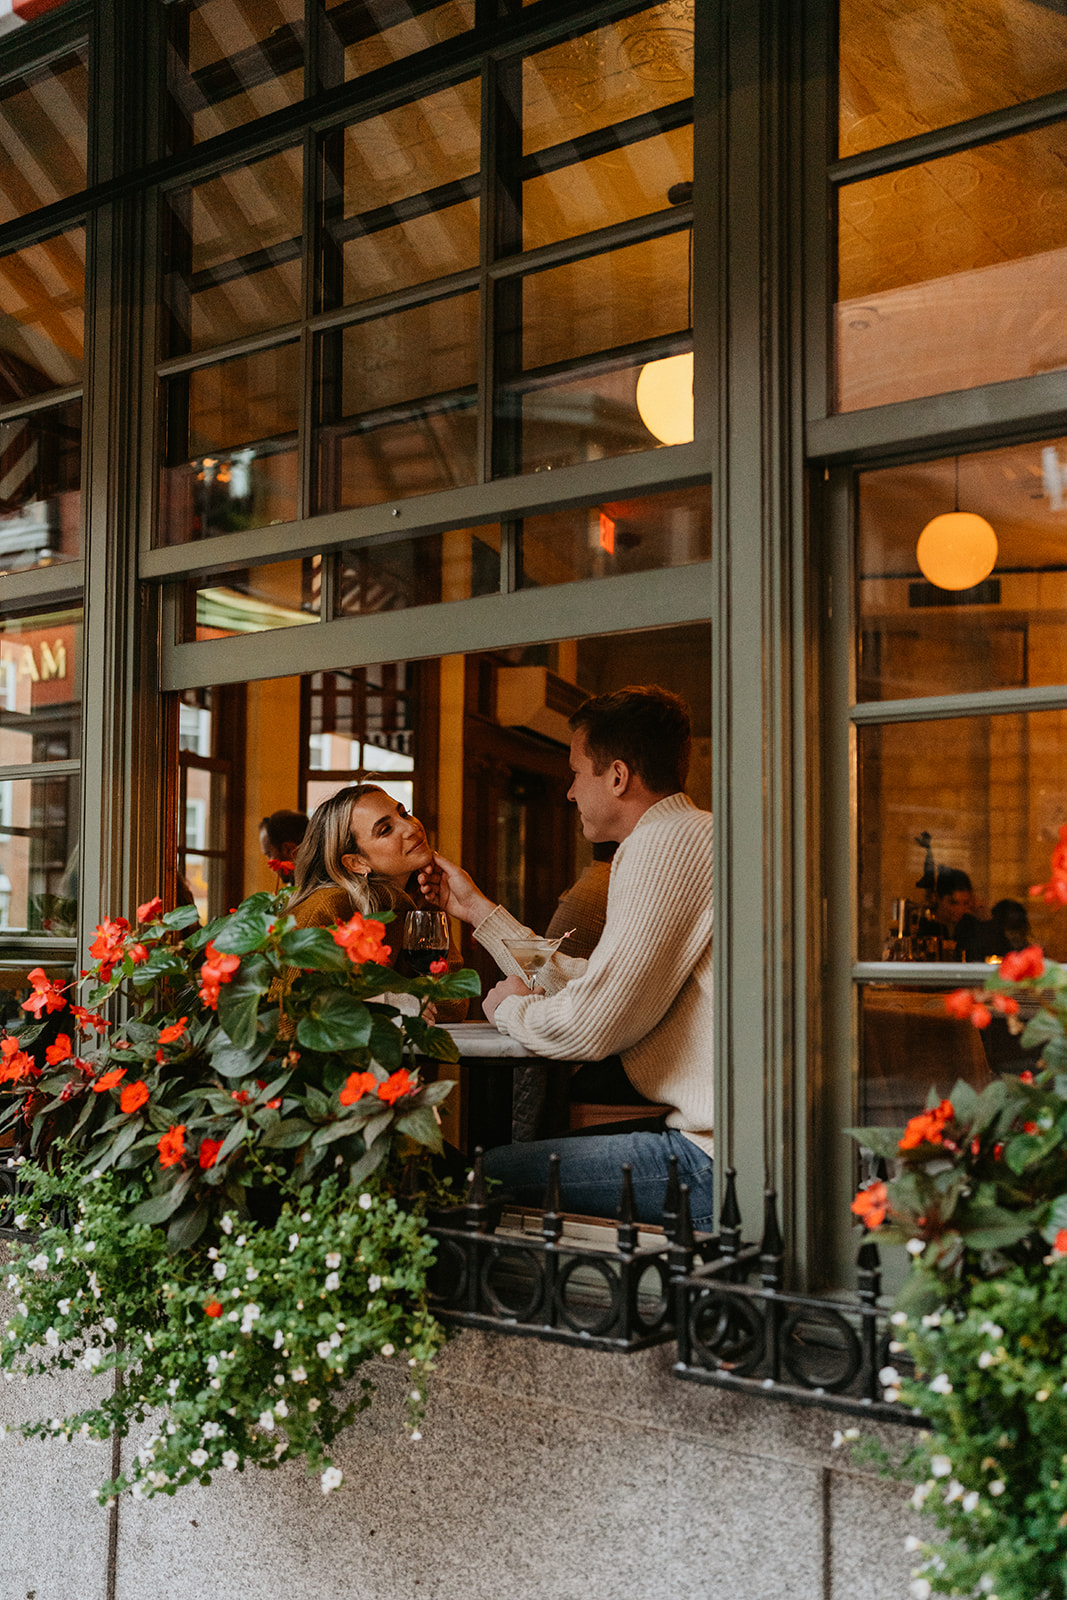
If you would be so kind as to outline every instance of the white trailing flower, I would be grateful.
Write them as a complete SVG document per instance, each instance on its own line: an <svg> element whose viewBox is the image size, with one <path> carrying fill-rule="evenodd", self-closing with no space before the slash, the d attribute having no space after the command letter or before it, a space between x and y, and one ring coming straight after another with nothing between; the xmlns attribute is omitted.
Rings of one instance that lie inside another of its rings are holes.
<svg viewBox="0 0 1067 1600"><path fill-rule="evenodd" d="M63 1316L69 1315L72 1301L67 1297L57 1301L57 1308Z"/></svg>
<svg viewBox="0 0 1067 1600"><path fill-rule="evenodd" d="M219 1260L218 1249L213 1246L208 1249L207 1254L208 1259L214 1261Z"/></svg>
<svg viewBox="0 0 1067 1600"><path fill-rule="evenodd" d="M387 1358L393 1356L395 1353L395 1346L391 1343L387 1343L381 1347L381 1355Z"/></svg>
<svg viewBox="0 0 1067 1600"><path fill-rule="evenodd" d="M194 1467L199 1468L206 1464L208 1460L208 1453L202 1448L199 1447L191 1452L189 1458L190 1464Z"/></svg>
<svg viewBox="0 0 1067 1600"><path fill-rule="evenodd" d="M919 1577L911 1582L909 1591L915 1600L929 1600L932 1590L930 1582L927 1579Z"/></svg>
<svg viewBox="0 0 1067 1600"><path fill-rule="evenodd" d="M239 1463L239 1458L236 1452L232 1450L226 1450L221 1457L222 1464L225 1470L232 1471L238 1467Z"/></svg>
<svg viewBox="0 0 1067 1600"><path fill-rule="evenodd" d="M962 1510L967 1514L973 1513L977 1508L980 1498L979 1491L971 1489L964 1494L961 1502Z"/></svg>
<svg viewBox="0 0 1067 1600"><path fill-rule="evenodd" d="M1003 1336L1004 1332L1003 1328L994 1322L987 1319L980 1324L979 1332L986 1334L991 1338L995 1340L1000 1340Z"/></svg>
<svg viewBox="0 0 1067 1600"><path fill-rule="evenodd" d="M910 1502L916 1510L922 1510L926 1499L934 1487L932 1480L928 1482L917 1484L910 1498Z"/></svg>
<svg viewBox="0 0 1067 1600"><path fill-rule="evenodd" d="M207 1358L206 1367L209 1374L213 1374L217 1372L219 1363L217 1355L212 1354Z"/></svg>
<svg viewBox="0 0 1067 1600"><path fill-rule="evenodd" d="M942 1322L942 1315L941 1311L936 1311L932 1313L924 1315L921 1320L923 1327L930 1328L937 1328L941 1326Z"/></svg>
<svg viewBox="0 0 1067 1600"><path fill-rule="evenodd" d="M335 1269L340 1267L342 1258L340 1252L334 1251L326 1253L325 1260L325 1264L328 1269Z"/></svg>
<svg viewBox="0 0 1067 1600"><path fill-rule="evenodd" d="M216 1261L212 1269L214 1278L220 1282L226 1278L228 1269L226 1263L222 1261Z"/></svg>
<svg viewBox="0 0 1067 1600"><path fill-rule="evenodd" d="M922 1548L922 1541L916 1536L912 1534L906 1537L904 1541L904 1550L909 1553L914 1553Z"/></svg>
<svg viewBox="0 0 1067 1600"><path fill-rule="evenodd" d="M327 1341L319 1341L316 1345L316 1354L323 1360L327 1360L332 1352L332 1345Z"/></svg>
<svg viewBox="0 0 1067 1600"><path fill-rule="evenodd" d="M320 1407L321 1401L318 1397L313 1397L307 1401L307 1410L312 1413L317 1411Z"/></svg>
<svg viewBox="0 0 1067 1600"><path fill-rule="evenodd" d="M279 1399L274 1406L274 1412L276 1417L285 1418L288 1416L288 1408L284 1399Z"/></svg>
<svg viewBox="0 0 1067 1600"><path fill-rule="evenodd" d="M180 1387L180 1380L174 1377L167 1385L167 1393L172 1399L176 1396Z"/></svg>
<svg viewBox="0 0 1067 1600"><path fill-rule="evenodd" d="M410 1433L409 1437L411 1442L419 1442L422 1438L422 1434L420 1430L416 1429Z"/></svg>
<svg viewBox="0 0 1067 1600"><path fill-rule="evenodd" d="M944 1503L949 1504L962 1499L965 1492L964 1487L958 1480L952 1479L947 1488L944 1498Z"/></svg>
<svg viewBox="0 0 1067 1600"><path fill-rule="evenodd" d="M373 1202L372 1196L368 1193L364 1193L360 1195L358 1202L359 1207L365 1211L371 1209Z"/></svg>
<svg viewBox="0 0 1067 1600"><path fill-rule="evenodd" d="M284 1342L284 1335L283 1330L279 1329L274 1333L273 1344L273 1348L277 1350L281 1348Z"/></svg>
<svg viewBox="0 0 1067 1600"><path fill-rule="evenodd" d="M117 1322L113 1317L107 1316L102 1319L101 1325L106 1332L113 1334L117 1332L118 1326Z"/></svg>
<svg viewBox="0 0 1067 1600"><path fill-rule="evenodd" d="M296 1232L289 1235L289 1251L292 1252L296 1249L300 1242L300 1237Z"/></svg>
<svg viewBox="0 0 1067 1600"><path fill-rule="evenodd" d="M340 1285L340 1280L339 1273L335 1272L329 1272L324 1281L324 1287L327 1292L333 1291L338 1289Z"/></svg>
<svg viewBox="0 0 1067 1600"><path fill-rule="evenodd" d="M248 1266L245 1271L246 1281L253 1282L259 1277L258 1269L252 1266Z"/></svg>
<svg viewBox="0 0 1067 1600"><path fill-rule="evenodd" d="M322 1473L320 1480L323 1495L328 1495L341 1486L343 1479L343 1473L339 1468L331 1466Z"/></svg>
<svg viewBox="0 0 1067 1600"><path fill-rule="evenodd" d="M950 1458L943 1454L936 1454L931 1458L930 1469L934 1478L948 1477L952 1470L952 1463Z"/></svg>
<svg viewBox="0 0 1067 1600"><path fill-rule="evenodd" d="M878 1378L880 1383L885 1386L894 1385L899 1384L900 1378L897 1369L891 1366L885 1366L879 1371Z"/></svg>
<svg viewBox="0 0 1067 1600"><path fill-rule="evenodd" d="M220 1226L224 1234L228 1235L232 1234L233 1226L233 1221L231 1215L227 1214L221 1218Z"/></svg>
<svg viewBox="0 0 1067 1600"><path fill-rule="evenodd" d="M989 1494L994 1497L998 1497L1004 1494L1006 1487L1004 1480L996 1479L989 1484L988 1489Z"/></svg>
<svg viewBox="0 0 1067 1600"><path fill-rule="evenodd" d="M241 1332L246 1334L251 1332L255 1322L260 1316L260 1308L255 1304L251 1302L245 1305L241 1322Z"/></svg>
<svg viewBox="0 0 1067 1600"><path fill-rule="evenodd" d="M86 1371L95 1371L101 1364L105 1354L100 1348L90 1347L84 1352L81 1364Z"/></svg>
<svg viewBox="0 0 1067 1600"><path fill-rule="evenodd" d="M371 1294L377 1293L382 1285L382 1281L381 1277L375 1274L371 1274L368 1278L368 1289Z"/></svg>
<svg viewBox="0 0 1067 1600"><path fill-rule="evenodd" d="M914 1256L921 1255L926 1247L925 1241L918 1238L913 1238L907 1241L905 1248L908 1252Z"/></svg>
<svg viewBox="0 0 1067 1600"><path fill-rule="evenodd" d="M260 1413L257 1421L259 1426L267 1431L273 1431L275 1427L275 1417L274 1412L268 1409Z"/></svg>
<svg viewBox="0 0 1067 1600"><path fill-rule="evenodd" d="M220 1425L214 1421L208 1421L203 1424L201 1432L203 1438L209 1440L218 1437L222 1431Z"/></svg>
<svg viewBox="0 0 1067 1600"><path fill-rule="evenodd" d="M16 1214L14 1221L14 1225L17 1231L27 1231L29 1224L29 1219L26 1213ZM80 1232L82 1227L78 1223L73 1231Z"/></svg>
<svg viewBox="0 0 1067 1600"><path fill-rule="evenodd" d="M946 1396L953 1392L953 1386L946 1373L940 1373L933 1379L929 1385L930 1392Z"/></svg>
<svg viewBox="0 0 1067 1600"><path fill-rule="evenodd" d="M997 1362L998 1358L994 1352L988 1350L984 1350L978 1354L977 1364L980 1369L985 1369L991 1366Z"/></svg>
<svg viewBox="0 0 1067 1600"><path fill-rule="evenodd" d="M46 1344L51 1348L58 1349L60 1340L57 1330L53 1327L49 1326L46 1331L44 1336Z"/></svg>
<svg viewBox="0 0 1067 1600"><path fill-rule="evenodd" d="M306 1369L301 1365L292 1369L291 1374L292 1380L298 1383L302 1383L306 1381L307 1377Z"/></svg>

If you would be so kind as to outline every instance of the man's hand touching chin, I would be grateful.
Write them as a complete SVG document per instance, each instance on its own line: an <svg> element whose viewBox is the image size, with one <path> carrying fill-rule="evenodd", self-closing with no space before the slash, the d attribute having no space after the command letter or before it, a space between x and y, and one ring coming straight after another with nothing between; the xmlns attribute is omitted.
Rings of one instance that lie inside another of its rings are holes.
<svg viewBox="0 0 1067 1600"><path fill-rule="evenodd" d="M536 987L531 991L523 979L513 975L499 982L483 997L482 1006L487 1021L494 1023L496 1009L505 998L512 995L522 996L530 994L543 995L544 991Z"/></svg>

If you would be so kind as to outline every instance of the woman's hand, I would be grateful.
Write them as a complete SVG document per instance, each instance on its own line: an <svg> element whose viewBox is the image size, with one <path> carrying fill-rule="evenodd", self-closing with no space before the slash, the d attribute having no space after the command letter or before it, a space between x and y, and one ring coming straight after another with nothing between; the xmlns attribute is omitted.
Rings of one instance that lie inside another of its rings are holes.
<svg viewBox="0 0 1067 1600"><path fill-rule="evenodd" d="M496 984L482 999L482 1009L487 1021L494 1023L497 1008L503 1000L511 996L526 996L532 993L536 996L544 996L544 991L536 986L531 990L522 978L512 975Z"/></svg>
<svg viewBox="0 0 1067 1600"><path fill-rule="evenodd" d="M476 927L494 910L493 904L477 887L467 873L458 865L435 853L431 864L418 873L419 888L427 903Z"/></svg>

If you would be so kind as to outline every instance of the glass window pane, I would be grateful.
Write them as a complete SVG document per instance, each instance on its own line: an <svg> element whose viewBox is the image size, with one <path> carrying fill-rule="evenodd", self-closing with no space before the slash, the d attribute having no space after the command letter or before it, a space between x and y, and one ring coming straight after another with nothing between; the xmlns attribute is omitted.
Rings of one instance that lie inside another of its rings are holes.
<svg viewBox="0 0 1067 1600"><path fill-rule="evenodd" d="M944 1005L944 992L914 986L872 984L860 988L861 1038L859 1089L859 1125L864 1126L900 1126L923 1109L931 1086L945 1098L960 1079L979 1090L992 1081L992 1071L1020 1071L1033 1064L1009 1032L1005 1018L996 1018L989 1028L980 1032L968 1021L949 1016Z"/></svg>
<svg viewBox="0 0 1067 1600"><path fill-rule="evenodd" d="M168 380L164 390L168 447L162 475L160 516L162 543L180 543L221 533L294 520L297 513L297 459L296 438L300 365L298 344L291 343L207 366Z"/></svg>
<svg viewBox="0 0 1067 1600"><path fill-rule="evenodd" d="M860 892L859 959L874 960L932 954L895 946L903 900L934 913L927 937L940 939L942 958L982 960L1032 938L1054 956L1067 952L1067 917L1029 895L1029 887L1049 878L1049 854L1067 817L1067 712L1058 710L860 728L858 732L859 807L857 852ZM939 895L927 885L950 868L960 875L951 894Z"/></svg>
<svg viewBox="0 0 1067 1600"><path fill-rule="evenodd" d="M525 518L522 527L521 587L531 588L619 574L690 565L711 558L711 495L705 487Z"/></svg>
<svg viewBox="0 0 1067 1600"><path fill-rule="evenodd" d="M172 149L183 148L300 101L304 91L304 0L186 0L168 7L168 72L170 97L169 142Z"/></svg>
<svg viewBox="0 0 1067 1600"><path fill-rule="evenodd" d="M863 473L859 477L857 697L860 701L1062 684L1067 683L1067 440L1060 439L1017 446ZM966 568L972 551L979 555L988 536L980 532L977 544L953 542L952 528L941 534L936 526L924 539L924 563L942 582L982 578L972 586L950 590L928 579L918 565L917 542L925 526L956 506L957 466L960 510L983 517L992 529L994 542L981 566ZM925 546L950 564L947 571L933 566ZM988 576L982 569L995 558Z"/></svg>
<svg viewBox="0 0 1067 1600"><path fill-rule="evenodd" d="M324 511L420 494L476 480L477 409L478 296L466 294L357 324L321 339L320 355L322 427L318 439L318 509Z"/></svg>
<svg viewBox="0 0 1067 1600"><path fill-rule="evenodd" d="M201 581L190 580L186 590L191 604L192 637L198 641L314 623L320 617L321 557L315 556L287 562L271 563Z"/></svg>
<svg viewBox="0 0 1067 1600"><path fill-rule="evenodd" d="M84 344L85 232L80 228L0 257L0 405L6 405L81 382Z"/></svg>
<svg viewBox="0 0 1067 1600"><path fill-rule="evenodd" d="M0 224L83 190L87 181L88 48L81 47L0 85Z"/></svg>
<svg viewBox="0 0 1067 1600"><path fill-rule="evenodd" d="M343 50L345 82L468 31L475 22L475 0L449 0L442 5L411 0L399 8L392 0L368 0L358 5L349 0L327 0L326 15L330 35L328 48Z"/></svg>
<svg viewBox="0 0 1067 1600"><path fill-rule="evenodd" d="M66 610L47 614L5 619L0 623L0 767L79 758L81 725L82 615L80 610Z"/></svg>
<svg viewBox="0 0 1067 1600"><path fill-rule="evenodd" d="M42 932L61 938L76 935L78 868L79 782L74 776L42 777L38 779L0 780L0 930Z"/></svg>
<svg viewBox="0 0 1067 1600"><path fill-rule="evenodd" d="M522 345L523 369L528 370L688 329L689 321L688 230L529 275L523 282Z"/></svg>
<svg viewBox="0 0 1067 1600"><path fill-rule="evenodd" d="M323 304L351 303L477 265L479 253L480 84L474 79L355 125L325 141Z"/></svg>
<svg viewBox="0 0 1067 1600"><path fill-rule="evenodd" d="M301 262L302 150L293 148L170 196L167 202L167 271L164 285L167 331L164 342L167 354L185 353L296 320L301 314Z"/></svg>
<svg viewBox="0 0 1067 1600"><path fill-rule="evenodd" d="M668 192L676 185L693 181L692 123L655 136L646 136L578 162L571 156L569 162L540 171L540 157L531 158L538 174L524 182L522 195L523 249L529 249L663 209L669 204Z"/></svg>
<svg viewBox="0 0 1067 1600"><path fill-rule="evenodd" d="M839 198L839 280L837 316L837 408L843 412L1067 367L1067 125L1062 124L847 186Z"/></svg>
<svg viewBox="0 0 1067 1600"><path fill-rule="evenodd" d="M81 494L80 490L82 407L80 399L63 405L0 422L0 570L12 571L77 559L81 552Z"/></svg>
<svg viewBox="0 0 1067 1600"><path fill-rule="evenodd" d="M693 438L693 400L692 357L649 362L625 358L587 366L577 377L537 383L524 391L517 386L502 394L499 409L502 416L515 416L521 420L521 471L530 472L659 447L662 443L678 443ZM638 401L638 383L651 367L668 374L657 415L648 414L660 432L654 433L644 419Z"/></svg>
<svg viewBox="0 0 1067 1600"><path fill-rule="evenodd" d="M694 7L683 0L666 0L666 3L532 55L522 65L523 155L570 140L693 95Z"/></svg>
<svg viewBox="0 0 1067 1600"><path fill-rule="evenodd" d="M1067 17L1061 5L1039 0L984 0L966 5L950 0L840 0L840 154L847 155L910 137L1062 88L1067 77Z"/></svg>
<svg viewBox="0 0 1067 1600"><path fill-rule="evenodd" d="M338 615L362 615L468 598L500 592L500 532L497 526L469 529L451 529L439 534L376 543L342 552L338 602Z"/></svg>

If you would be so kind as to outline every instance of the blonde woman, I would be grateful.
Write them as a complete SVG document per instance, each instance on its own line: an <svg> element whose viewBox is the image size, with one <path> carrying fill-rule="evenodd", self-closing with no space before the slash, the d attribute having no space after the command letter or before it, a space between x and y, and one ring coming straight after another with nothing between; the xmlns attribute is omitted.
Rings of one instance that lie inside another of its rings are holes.
<svg viewBox="0 0 1067 1600"><path fill-rule="evenodd" d="M434 856L423 826L403 805L375 784L357 784L339 791L315 809L295 860L295 888L286 908L301 927L328 926L347 920L357 912L369 918L390 909L396 919L387 925L385 939L391 950L394 970L406 972L402 943L405 912L426 904L414 875L432 864ZM466 1017L467 1001L437 1002L436 1019L439 1023L460 1022ZM459 952L450 948L449 970L462 965Z"/></svg>

